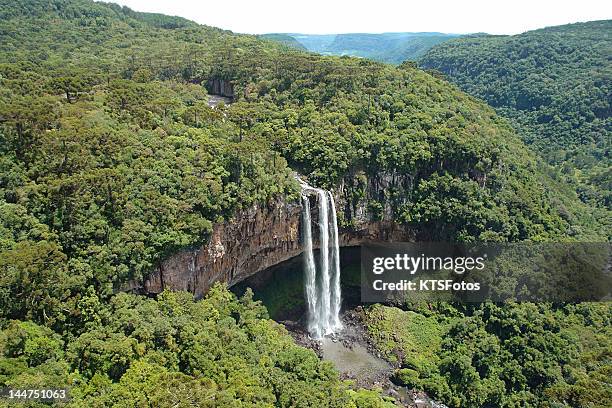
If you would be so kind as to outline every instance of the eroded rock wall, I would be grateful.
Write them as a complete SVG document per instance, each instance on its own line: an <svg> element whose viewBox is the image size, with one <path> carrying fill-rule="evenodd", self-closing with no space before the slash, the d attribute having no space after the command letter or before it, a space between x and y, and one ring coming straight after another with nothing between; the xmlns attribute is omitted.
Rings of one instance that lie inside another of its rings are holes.
<svg viewBox="0 0 612 408"><path fill-rule="evenodd" d="M142 282L131 282L130 289L146 293L159 293L165 289L190 291L200 298L216 281L225 281L231 286L258 272L299 255L302 251L301 229L302 207L301 202L290 202L280 199L268 203L256 205L238 212L233 219L214 225L213 232L208 242L199 248L182 251L165 260ZM384 175L373 179L352 177L344 181L334 193L340 220L339 237L341 246L359 246L365 242L404 241L413 239L411 231L393 221L397 200L393 202L385 197L391 192L402 191L408 184L406 178ZM316 197L311 196L312 220L318 220ZM314 246L318 248L318 229L315 221L313 228ZM383 203L375 209L370 208L372 202Z"/></svg>
<svg viewBox="0 0 612 408"><path fill-rule="evenodd" d="M209 94L214 95L218 95L229 98L233 99L235 96L234 91L234 87L232 83L226 80L220 79L211 79L205 84Z"/></svg>
<svg viewBox="0 0 612 408"><path fill-rule="evenodd" d="M233 219L214 225L213 232L208 243L199 248L180 252L163 261L144 282L141 287L148 293L158 293L165 289L190 291L197 296L203 295L214 282L223 281L232 285L257 272L300 254L301 246L299 235L300 230L301 206L296 203L289 203L279 200L263 205L257 205L238 212Z"/></svg>

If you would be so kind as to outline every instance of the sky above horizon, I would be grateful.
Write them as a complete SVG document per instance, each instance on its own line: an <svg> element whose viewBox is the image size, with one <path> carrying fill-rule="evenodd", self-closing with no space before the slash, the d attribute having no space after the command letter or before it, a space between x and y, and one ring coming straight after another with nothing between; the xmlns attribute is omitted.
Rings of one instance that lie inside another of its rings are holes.
<svg viewBox="0 0 612 408"><path fill-rule="evenodd" d="M184 17L199 23L243 33L257 34L268 33L297 33L318 34L404 32L439 32L459 34L481 32L493 34L514 34L548 26L612 18L612 2L599 0L566 1L562 0L552 1L522 0L506 1L493 5L491 0L432 0L408 1L378 0L374 1L350 0L310 0L298 2L287 0L226 0L222 1L172 0L106 0L127 6L137 11L154 12Z"/></svg>

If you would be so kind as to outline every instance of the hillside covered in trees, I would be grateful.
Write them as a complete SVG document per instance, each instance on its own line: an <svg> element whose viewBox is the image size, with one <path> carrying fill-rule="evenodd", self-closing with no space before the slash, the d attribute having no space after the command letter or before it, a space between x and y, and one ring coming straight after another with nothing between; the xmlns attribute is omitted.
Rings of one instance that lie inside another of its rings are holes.
<svg viewBox="0 0 612 408"><path fill-rule="evenodd" d="M378 350L401 367L395 371L395 381L417 389L423 389L450 407L557 407L569 408L606 407L612 405L612 392L608 382L612 369L609 358L612 306L611 302L557 305L525 303L467 305L455 306L444 303L432 305L408 304L403 308L375 305L363 311L362 318Z"/></svg>
<svg viewBox="0 0 612 408"><path fill-rule="evenodd" d="M291 173L298 171L319 187L333 188L345 180L360 179L382 173L410 175L412 189L394 208L393 219L433 239L493 241L603 239L574 198L557 190L509 125L490 108L440 79L406 64L396 67L354 58L316 56L263 40L196 24L177 17L140 13L115 5L82 0L18 0L0 6L0 386L72 386L73 406L133 406L141 403L162 406L190 406L369 407L389 404L377 393L359 389L338 379L336 371L312 352L295 345L282 328L269 320L265 310L248 296L239 300L218 286L204 300L196 302L186 293L163 293L156 300L119 292L129 280L145 277L157 263L177 251L207 242L214 222L229 219L237 210L278 198L297 200L299 188ZM235 96L233 104L209 108L206 86L214 80L232 83Z"/></svg>
<svg viewBox="0 0 612 408"><path fill-rule="evenodd" d="M421 66L440 71L463 90L486 101L510 121L521 137L550 163L558 168L570 182L576 185L580 199L594 206L612 208L612 159L610 155L612 144L612 65L609 58L612 53L612 20L607 20L545 28L513 36L474 36L453 40L432 48L420 61Z"/></svg>
<svg viewBox="0 0 612 408"><path fill-rule="evenodd" d="M259 38L274 41L282 44L288 47L297 49L302 50L307 50L307 48L292 36L288 34L263 34L258 36Z"/></svg>
<svg viewBox="0 0 612 408"><path fill-rule="evenodd" d="M295 48L304 49L324 55L353 56L372 59L378 61L394 64L399 64L406 60L415 60L422 56L433 46L459 36L454 34L435 33L401 32L399 33L382 33L378 34L362 33L327 34L267 34L262 37L280 42Z"/></svg>

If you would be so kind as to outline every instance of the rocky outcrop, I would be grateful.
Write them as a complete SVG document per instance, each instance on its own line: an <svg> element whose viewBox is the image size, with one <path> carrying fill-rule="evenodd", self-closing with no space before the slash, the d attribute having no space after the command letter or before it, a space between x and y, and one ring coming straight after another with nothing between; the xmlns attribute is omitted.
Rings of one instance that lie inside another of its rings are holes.
<svg viewBox="0 0 612 408"><path fill-rule="evenodd" d="M212 233L207 243L199 248L180 252L163 261L143 282L132 282L130 287L134 290L146 293L159 293L165 289L190 291L200 298L216 281L225 281L231 286L257 273L301 254L302 250L301 229L302 207L301 202L290 202L279 199L265 204L256 205L240 211L230 220L214 225ZM339 234L340 246L359 246L365 242L378 241L403 241L413 239L411 231L393 221L394 204L389 204L385 196L390 191L400 191L407 182L404 178L392 176L381 176L371 180L362 178L356 181L355 177L345 180L334 194L341 222ZM312 220L318 219L316 198L311 196ZM368 206L374 201L381 204L374 215ZM313 236L318 237L317 226L313 224ZM319 247L316 240L314 246Z"/></svg>
<svg viewBox="0 0 612 408"><path fill-rule="evenodd" d="M343 205L339 206L346 221L355 225L366 224L373 220L384 220L391 221L397 218L397 214L403 204L407 203L412 187L412 176L395 172L380 173L368 176L362 172L357 172L344 178L341 182L337 198Z"/></svg>
<svg viewBox="0 0 612 408"><path fill-rule="evenodd" d="M230 82L226 80L220 79L211 79L207 81L206 87L209 94L213 95L217 95L229 98L233 100L235 95L234 92L234 85Z"/></svg>
<svg viewBox="0 0 612 408"><path fill-rule="evenodd" d="M183 251L163 261L144 283L142 287L146 293L158 293L165 289L190 291L197 296L204 294L211 285L218 281L227 282L230 286L257 272L300 254L301 244L299 237L301 206L297 204L279 200L263 205L257 205L238 212L234 218L225 222L215 224L208 243L197 249Z"/></svg>

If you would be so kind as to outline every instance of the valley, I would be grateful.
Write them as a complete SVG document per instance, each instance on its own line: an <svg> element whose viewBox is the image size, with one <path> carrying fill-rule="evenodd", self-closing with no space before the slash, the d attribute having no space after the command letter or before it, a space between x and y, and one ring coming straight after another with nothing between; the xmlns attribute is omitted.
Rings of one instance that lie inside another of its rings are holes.
<svg viewBox="0 0 612 408"><path fill-rule="evenodd" d="M376 34L360 33L326 34L319 35L290 33L284 34L265 34L260 37L279 42L292 48L303 49L325 55L351 56L371 59L392 64L399 64L406 60L416 60L423 55L433 46L461 36L456 34L408 32L404 33L386 33Z"/></svg>

